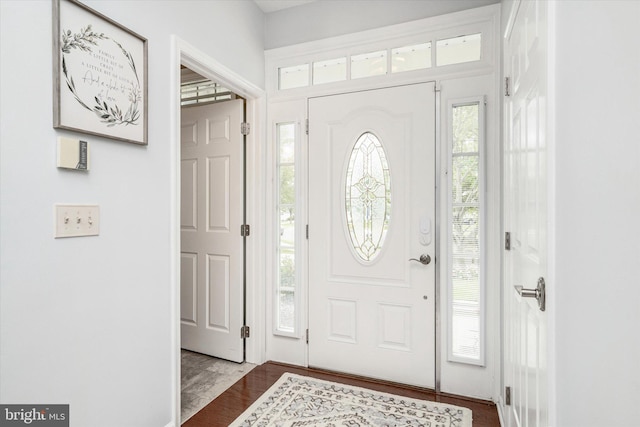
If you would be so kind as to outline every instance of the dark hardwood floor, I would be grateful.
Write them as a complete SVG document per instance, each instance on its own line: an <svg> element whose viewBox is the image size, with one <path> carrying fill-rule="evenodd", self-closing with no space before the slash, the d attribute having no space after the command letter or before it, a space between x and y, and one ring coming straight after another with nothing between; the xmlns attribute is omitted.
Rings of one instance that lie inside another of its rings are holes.
<svg viewBox="0 0 640 427"><path fill-rule="evenodd" d="M294 373L336 382L343 383L408 397L451 404L466 407L473 411L473 427L495 427L500 425L496 405L490 402L464 398L443 394L437 394L431 391L417 388L382 383L375 381L317 370L298 367L271 362L268 362L255 368L221 395L182 425L186 427L220 427L227 426L241 414L286 372Z"/></svg>

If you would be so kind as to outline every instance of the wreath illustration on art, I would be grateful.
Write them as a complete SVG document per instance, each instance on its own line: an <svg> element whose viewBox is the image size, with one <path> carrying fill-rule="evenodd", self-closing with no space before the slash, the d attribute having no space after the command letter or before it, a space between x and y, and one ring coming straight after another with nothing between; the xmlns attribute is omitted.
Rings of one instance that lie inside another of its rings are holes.
<svg viewBox="0 0 640 427"><path fill-rule="evenodd" d="M68 88L78 103L86 109L96 114L100 121L110 127L124 125L137 125L140 118L140 110L141 92L138 72L132 55L118 42L102 33L93 32L91 23L85 27L80 29L80 33L74 33L70 30L62 31L61 37L62 65L62 70ZM98 42L103 40L115 43L126 60L135 78L127 88L129 105L124 111L114 100L105 100L100 94L96 95L90 100L82 99L77 90L74 78L67 66L65 55L69 55L75 50L87 53L93 52L92 48L98 46Z"/></svg>

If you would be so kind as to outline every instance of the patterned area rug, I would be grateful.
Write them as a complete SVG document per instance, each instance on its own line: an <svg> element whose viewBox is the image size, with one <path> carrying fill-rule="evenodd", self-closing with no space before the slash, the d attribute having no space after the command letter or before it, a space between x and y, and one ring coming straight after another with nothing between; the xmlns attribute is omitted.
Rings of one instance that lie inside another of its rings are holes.
<svg viewBox="0 0 640 427"><path fill-rule="evenodd" d="M230 427L269 426L287 427L306 426L331 427L344 426L414 426L437 427L472 427L472 413L469 409L451 405L409 398L357 387L286 373L250 407L232 423Z"/></svg>

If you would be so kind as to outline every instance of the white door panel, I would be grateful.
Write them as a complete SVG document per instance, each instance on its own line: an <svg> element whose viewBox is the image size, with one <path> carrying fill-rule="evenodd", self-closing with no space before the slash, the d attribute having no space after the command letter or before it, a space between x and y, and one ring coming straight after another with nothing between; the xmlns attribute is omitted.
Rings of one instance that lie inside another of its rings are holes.
<svg viewBox="0 0 640 427"><path fill-rule="evenodd" d="M430 83L315 98L309 100L310 137L309 141L310 171L310 228L309 365L371 377L434 388L434 336L435 332L434 293L435 265L408 261L423 254L434 257L434 240L425 238L425 227L435 221L435 119L434 84ZM367 133L376 136L371 141L363 143L352 157L355 145ZM380 213L388 222L366 219L368 210ZM390 189L390 204L385 201L383 194L388 185ZM348 170L354 171L352 180L348 179ZM370 143L376 137L379 144ZM378 179L370 178L377 173Z"/></svg>
<svg viewBox="0 0 640 427"><path fill-rule="evenodd" d="M504 347L505 385L511 388L511 406L507 408L507 426L512 427L543 427L548 425L547 414L546 313L540 310L536 299L520 296L514 286L535 289L539 279L547 276L547 225L546 119L546 1L522 1L519 5L513 28L505 47L506 75L512 77L512 92L505 105L507 128L504 150L504 186L505 231L511 232L511 249L505 252L504 313L505 343Z"/></svg>
<svg viewBox="0 0 640 427"><path fill-rule="evenodd" d="M243 119L243 100L238 100L215 104L182 109L181 186L181 337L182 348L238 362L243 361L243 341L240 335L243 319L243 239L240 234L243 215L243 138L240 131L240 124Z"/></svg>

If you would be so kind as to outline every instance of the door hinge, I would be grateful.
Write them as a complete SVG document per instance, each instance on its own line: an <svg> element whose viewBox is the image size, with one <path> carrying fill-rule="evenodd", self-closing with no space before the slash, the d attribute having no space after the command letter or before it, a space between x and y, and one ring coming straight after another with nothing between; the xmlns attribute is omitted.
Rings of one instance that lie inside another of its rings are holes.
<svg viewBox="0 0 640 427"><path fill-rule="evenodd" d="M508 97L511 95L510 92L510 77L505 77L505 96Z"/></svg>
<svg viewBox="0 0 640 427"><path fill-rule="evenodd" d="M510 406L511 404L511 387L507 386L506 388L505 386L505 405Z"/></svg>
<svg viewBox="0 0 640 427"><path fill-rule="evenodd" d="M251 128L250 124L246 122L242 122L241 125L241 134L246 136L250 134L250 130Z"/></svg>
<svg viewBox="0 0 640 427"><path fill-rule="evenodd" d="M308 345L309 341L309 329L306 329L306 342Z"/></svg>
<svg viewBox="0 0 640 427"><path fill-rule="evenodd" d="M309 119L306 119L305 128L306 135L309 135Z"/></svg>
<svg viewBox="0 0 640 427"><path fill-rule="evenodd" d="M241 225L241 235L242 237L246 237L250 236L250 225L246 224L242 224L244 225Z"/></svg>
<svg viewBox="0 0 640 427"><path fill-rule="evenodd" d="M309 226L307 223L306 228L306 238L308 241L309 237Z"/></svg>
<svg viewBox="0 0 640 427"><path fill-rule="evenodd" d="M510 232L505 232L505 250L510 250L511 248L511 237Z"/></svg>
<svg viewBox="0 0 640 427"><path fill-rule="evenodd" d="M250 327L245 325L241 327L241 337L242 339L249 338L250 336Z"/></svg>

